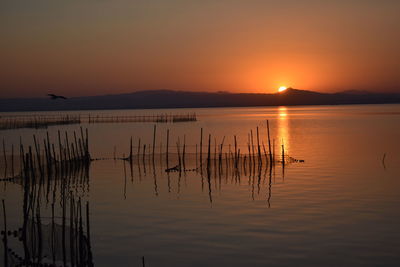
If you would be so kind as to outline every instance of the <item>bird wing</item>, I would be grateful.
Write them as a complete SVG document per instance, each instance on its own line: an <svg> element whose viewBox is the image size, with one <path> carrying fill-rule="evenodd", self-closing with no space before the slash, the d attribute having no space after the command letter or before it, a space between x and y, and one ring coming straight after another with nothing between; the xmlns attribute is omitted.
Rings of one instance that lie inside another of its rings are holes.
<svg viewBox="0 0 400 267"><path fill-rule="evenodd" d="M51 94L46 94L50 97L52 98L50 99L59 99L57 98L63 99L67 99L67 97L59 95Z"/></svg>

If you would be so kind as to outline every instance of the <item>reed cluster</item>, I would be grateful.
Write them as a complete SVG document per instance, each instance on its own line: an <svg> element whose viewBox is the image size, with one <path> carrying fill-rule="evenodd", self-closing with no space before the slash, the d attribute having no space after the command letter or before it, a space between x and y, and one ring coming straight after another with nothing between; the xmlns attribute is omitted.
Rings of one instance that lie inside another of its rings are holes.
<svg viewBox="0 0 400 267"><path fill-rule="evenodd" d="M203 171L212 169L213 163L220 168L225 164L235 169L248 168L250 169L264 166L272 166L278 163L285 167L285 164L296 162L303 162L303 160L298 160L287 155L283 141L281 144L281 152L277 154L275 139L271 139L269 123L267 120L266 127L266 134L263 138L260 134L259 127L256 127L255 131L251 130L248 135L247 145L245 149L238 145L238 139L236 135L233 136L233 145L225 143L225 135L219 143L210 133L207 138L204 138L202 127L200 130L200 136L199 143L195 145L196 169ZM166 146L159 145L159 154L156 150L156 134L157 128L154 124L152 145L143 144L139 137L137 146L133 146L134 141L131 136L128 156L121 158L132 162L135 158L144 162L146 157L151 158L153 162L158 153L161 159L165 154L166 172L177 171L181 172L187 170L186 166L187 160L187 152L186 135L183 135L183 141L179 137L175 145L176 149L171 151L170 140L169 130L167 130L166 137ZM172 153L176 158L176 162L171 167L170 164ZM137 153L133 152L136 147Z"/></svg>
<svg viewBox="0 0 400 267"><path fill-rule="evenodd" d="M5 202L6 201L2 200L4 229L1 233L4 249L4 266L36 266L40 267L57 266L94 266L93 261L91 241L90 235L89 202L86 202L85 209L83 212L83 204L80 198L76 200L71 194L69 198L69 208L66 197L62 197L60 209L62 213L61 218L55 214L56 203L51 203L51 214L50 218L44 217L41 213L42 208L39 199L34 203L25 188L23 208L23 220L22 225L18 229L10 230L7 227L7 216Z"/></svg>
<svg viewBox="0 0 400 267"><path fill-rule="evenodd" d="M36 174L33 178L37 177L41 179L54 173L67 174L81 168L85 167L90 164L92 159L89 150L89 140L88 129L84 130L80 127L80 136L74 130L72 139L65 131L63 135L58 130L58 144L51 143L49 133L46 133L46 137L41 141L37 139L35 135L33 135L33 146L24 146L20 140L19 149L19 167L16 163L16 158L14 154L14 144L11 145L11 156L7 156L5 140L3 138L3 154L4 176L3 180L13 180L13 179L26 177L26 173L23 173L27 170Z"/></svg>
<svg viewBox="0 0 400 267"><path fill-rule="evenodd" d="M1 233L5 251L4 266L27 266L93 266L90 237L89 208L89 203L86 203L86 214L83 213L83 204L80 197L89 189L89 164L91 160L88 148L88 132L81 129L81 134L79 138L74 132L74 140L70 143L67 132L62 140L60 131L58 134L58 146L50 142L49 134L44 140L42 148L34 135L34 147L30 146L26 148L20 143L20 174L6 180L22 185L23 190L22 219L22 226L12 231L7 229L6 209L3 199L3 207L4 229ZM51 216L43 216L41 210L51 204ZM8 241L11 237L15 239L11 245Z"/></svg>
<svg viewBox="0 0 400 267"><path fill-rule="evenodd" d="M25 147L20 141L19 156L14 157L14 145L11 145L11 156L7 156L5 139L3 142L3 152L5 172L3 180L21 184L23 191L23 222L20 228L13 230L8 230L5 201L3 199L3 224L2 239L5 250L5 267L11 262L16 266L93 266L93 261L90 238L89 203L86 203L86 214L83 210L82 193L78 190L89 190L89 169L92 159L89 149L89 130L80 128L80 132L71 134L58 132L55 144L51 142L48 132L42 141L33 136L33 145ZM253 199L256 191L260 195L260 185L268 181L268 191L266 199L269 207L271 199L272 169L277 163L282 165L283 178L286 164L294 162L304 162L289 156L282 140L280 154L276 152L276 141L271 139L269 122L266 121L265 135L261 134L259 127L248 132L246 146L240 146L237 136L233 134L233 144L227 144L225 136L219 141L210 134L205 138L201 127L199 140L195 147L195 153L188 153L185 133L174 145L170 144L170 131L166 132L165 147L161 141L157 152L157 125L153 127L152 144L144 145L139 137L137 147L133 145L134 141L131 136L128 157L118 158L124 160L125 185L124 192L126 197L126 161L130 163L131 176L133 182L133 165L137 166L139 177L141 176L141 165L146 176L146 165L153 165L154 191L158 196L158 187L155 169L155 162L159 157L159 162L164 168L168 181L168 192L171 192L170 173L175 172L179 173L178 193L180 189L180 177L187 172L195 172L200 174L202 188L208 188L209 200L213 201L212 188L214 182L216 189L221 189L221 181L230 177L232 182L241 184L241 176L249 176L248 182L252 189L251 191ZM43 201L51 205L51 216L42 216ZM19 241L22 249L15 249L8 241L13 238ZM51 257L44 257L45 251L50 253ZM141 264L145 264L143 256Z"/></svg>

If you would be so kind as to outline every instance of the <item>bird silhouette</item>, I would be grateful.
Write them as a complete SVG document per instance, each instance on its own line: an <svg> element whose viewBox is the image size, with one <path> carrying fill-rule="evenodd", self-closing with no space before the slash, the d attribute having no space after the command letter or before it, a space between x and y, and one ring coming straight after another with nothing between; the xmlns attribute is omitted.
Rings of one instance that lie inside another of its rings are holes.
<svg viewBox="0 0 400 267"><path fill-rule="evenodd" d="M59 99L68 99L66 97L59 95L52 94L48 94L48 95L52 100Z"/></svg>

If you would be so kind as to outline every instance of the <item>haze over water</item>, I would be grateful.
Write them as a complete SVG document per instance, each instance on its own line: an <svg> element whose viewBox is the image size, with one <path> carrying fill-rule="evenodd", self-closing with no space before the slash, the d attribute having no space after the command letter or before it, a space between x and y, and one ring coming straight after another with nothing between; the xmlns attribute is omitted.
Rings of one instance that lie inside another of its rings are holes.
<svg viewBox="0 0 400 267"><path fill-rule="evenodd" d="M156 164L135 162L131 172L129 164L113 158L115 146L117 158L129 154L129 139L133 136L135 152L139 136L142 143L151 144L154 123L113 123L80 125L89 129L91 154L93 158L110 158L90 163L89 184L80 184L74 189L84 201L89 200L93 260L96 266L142 266L141 257L145 257L147 266L379 266L397 266L400 261L400 218L399 211L400 137L400 105L351 105L347 106L326 106L233 108L158 110L75 111L71 114L148 114L197 112L198 122L157 124L157 145L165 147L166 129L170 130L170 152L175 154L178 135L181 143L185 134L188 156L187 169L196 168L195 153L200 137L200 127L204 130L203 147L210 133L213 150L215 137L218 145L226 135L224 150L233 149L233 136L237 135L238 145L242 154L247 153L248 132L259 127L261 141L266 144L266 119L270 122L271 138L275 140L276 154L280 157L282 141L287 155L305 161L285 165L284 171L279 163L270 171L262 169L262 173L243 171L237 176L230 172L221 176L212 173L210 178L195 171L165 173L164 153L160 162L158 153ZM18 228L22 219L22 188L20 184L2 182L0 197L7 202L8 228ZM1 131L1 137L7 141L7 146L18 146L20 135L24 144L31 144L33 133L40 139L45 136L46 130L21 129ZM56 140L57 130L72 132L81 126L52 126L48 130L52 139ZM49 212L49 205L43 199L43 225ZM171 155L170 165L177 165L176 155Z"/></svg>

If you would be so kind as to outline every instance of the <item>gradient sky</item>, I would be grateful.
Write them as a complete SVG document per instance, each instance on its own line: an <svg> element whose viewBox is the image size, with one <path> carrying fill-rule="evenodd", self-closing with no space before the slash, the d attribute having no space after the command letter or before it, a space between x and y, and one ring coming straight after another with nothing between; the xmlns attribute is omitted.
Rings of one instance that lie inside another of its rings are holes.
<svg viewBox="0 0 400 267"><path fill-rule="evenodd" d="M355 89L382 91L400 91L400 0L344 0L320 1L282 0L278 1L236 0L173 0L145 1L122 0L36 1L2 0L0 6L0 97L42 96L50 92L72 96L107 94L130 92L139 90L162 89L245 92L274 92L282 85L303 89L328 92Z"/></svg>

